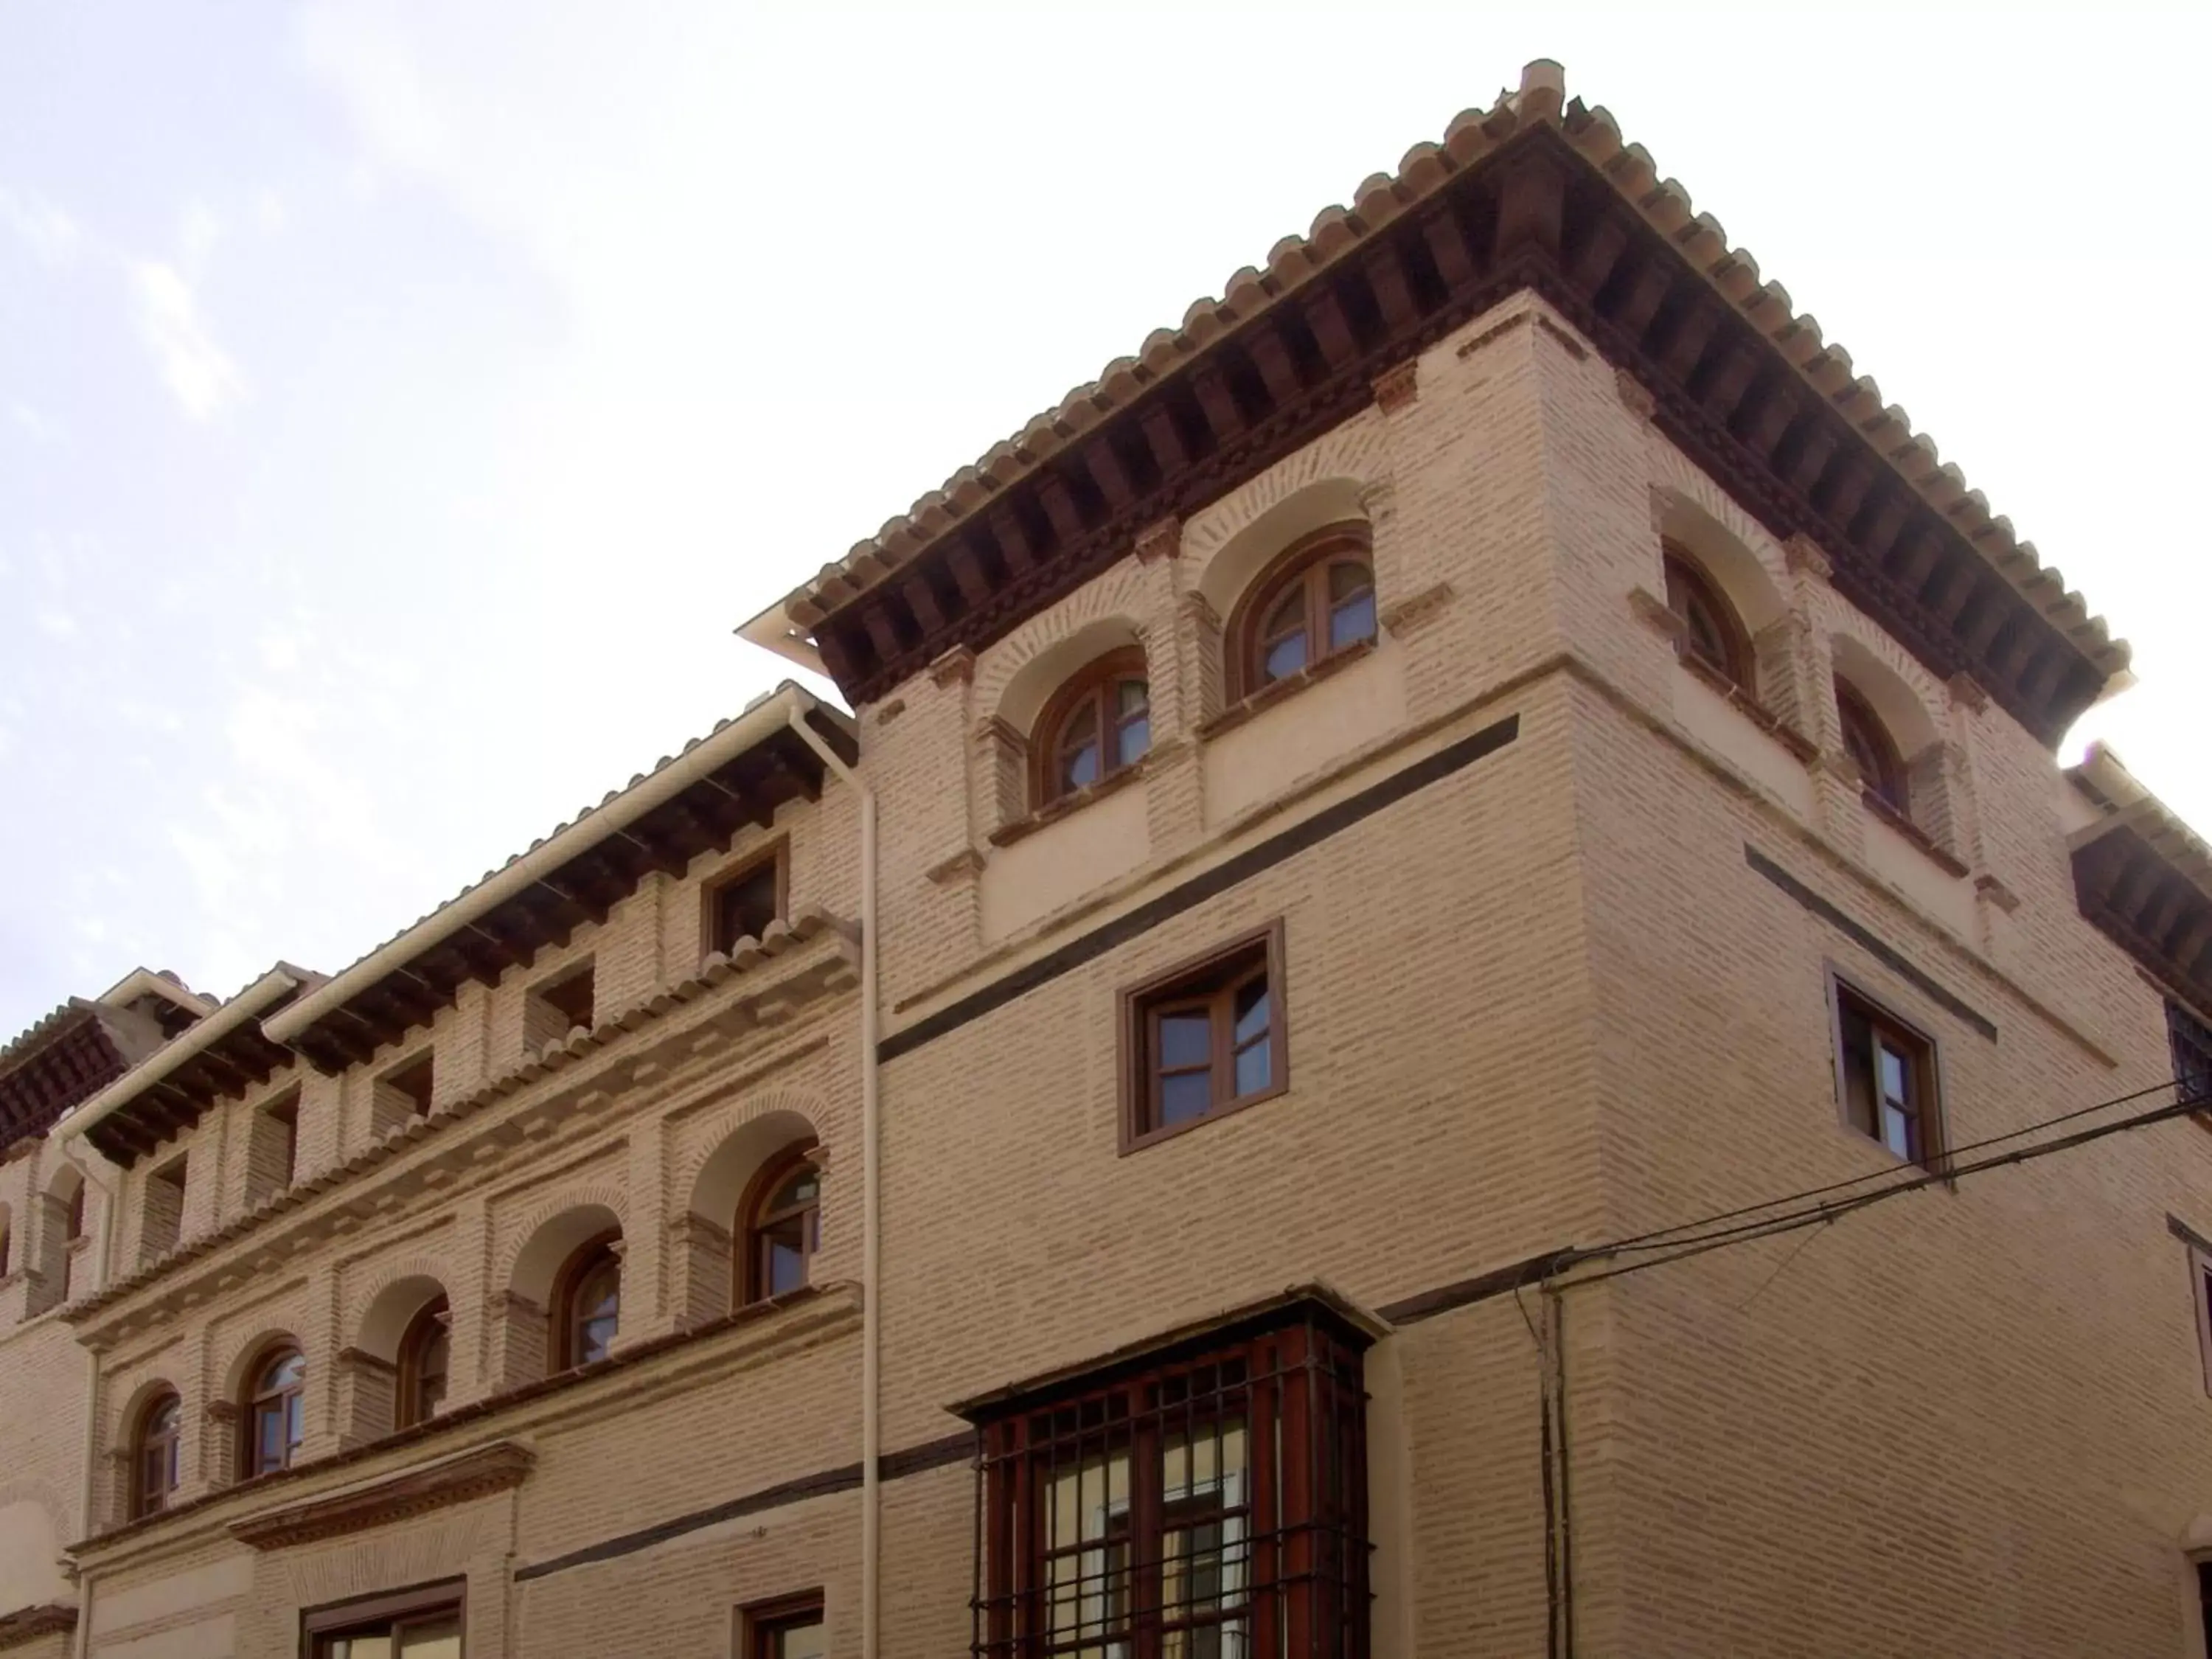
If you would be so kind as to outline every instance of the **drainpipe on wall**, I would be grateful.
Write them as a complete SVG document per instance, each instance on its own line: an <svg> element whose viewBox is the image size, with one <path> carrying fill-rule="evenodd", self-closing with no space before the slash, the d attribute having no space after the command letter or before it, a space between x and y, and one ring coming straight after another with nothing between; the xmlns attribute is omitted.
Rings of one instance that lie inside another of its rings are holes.
<svg viewBox="0 0 2212 1659"><path fill-rule="evenodd" d="M880 1534L879 1284L879 1121L877 802L873 792L805 720L805 711L792 709L787 717L791 727L855 795L860 811L861 966L860 1031L862 1091L863 1271L861 1607L861 1659L875 1659L878 1648L878 1572Z"/></svg>
<svg viewBox="0 0 2212 1659"><path fill-rule="evenodd" d="M88 1346L86 1350L86 1415L78 1536L89 1538L95 1530L92 1516L99 1446L99 1358ZM102 1218L96 1245L92 1285L94 1290L106 1288L114 1233L121 1218L120 1190L95 1176L96 1156L85 1150L74 1160L82 1177L101 1194ZM86 1572L79 1576L78 1618L73 1646L76 1659L86 1659L91 1650L92 1576ZM82 1135L72 1137L64 1149L64 1156L87 1146Z"/></svg>

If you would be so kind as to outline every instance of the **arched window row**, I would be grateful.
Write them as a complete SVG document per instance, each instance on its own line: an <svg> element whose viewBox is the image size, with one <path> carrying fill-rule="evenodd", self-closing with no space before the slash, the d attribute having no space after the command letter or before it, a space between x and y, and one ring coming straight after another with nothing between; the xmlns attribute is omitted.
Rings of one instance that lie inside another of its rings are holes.
<svg viewBox="0 0 2212 1659"><path fill-rule="evenodd" d="M1291 543L1250 583L1231 614L1223 641L1223 682L1228 700L1236 703L1372 644L1377 634L1378 611L1369 526L1360 522L1330 526ZM1040 810L1124 773L1150 752L1153 734L1151 690L1144 653L1126 646L1097 657L1071 676L1048 701L1028 735L1030 805Z"/></svg>
<svg viewBox="0 0 2212 1659"><path fill-rule="evenodd" d="M1670 541L1662 544L1666 604L1681 624L1680 650L1686 659L1756 702L1758 693L1755 657L1749 635L1734 605L1698 562L1678 544Z"/></svg>
<svg viewBox="0 0 2212 1659"><path fill-rule="evenodd" d="M1895 740L1868 701L1847 682L1838 678L1834 686L1844 751L1856 765L1865 795L1900 819L1911 820L1913 804L1909 771Z"/></svg>

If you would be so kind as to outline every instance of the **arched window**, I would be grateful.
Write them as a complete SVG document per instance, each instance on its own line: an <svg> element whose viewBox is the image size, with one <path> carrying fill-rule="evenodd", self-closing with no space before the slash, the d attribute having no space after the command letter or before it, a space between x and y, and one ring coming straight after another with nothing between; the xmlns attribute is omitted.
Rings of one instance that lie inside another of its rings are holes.
<svg viewBox="0 0 2212 1659"><path fill-rule="evenodd" d="M1911 817L1911 794L1906 769L1895 743L1869 704L1849 684L1838 679L1835 690L1844 751L1857 766L1864 791L1900 817Z"/></svg>
<svg viewBox="0 0 2212 1659"><path fill-rule="evenodd" d="M1735 610L1700 567L1682 550L1670 542L1664 544L1664 569L1667 605L1686 628L1683 648L1686 655L1751 696L1754 692L1754 660L1748 637Z"/></svg>
<svg viewBox="0 0 2212 1659"><path fill-rule="evenodd" d="M621 1297L620 1234L609 1231L586 1243L572 1255L556 1281L553 1306L552 1370L557 1371L593 1364L608 1357L618 1329Z"/></svg>
<svg viewBox="0 0 2212 1659"><path fill-rule="evenodd" d="M439 1295L416 1313L402 1338L398 1352L398 1380L394 1427L407 1428L434 1418L446 1398L449 1358L450 1309L447 1297Z"/></svg>
<svg viewBox="0 0 2212 1659"><path fill-rule="evenodd" d="M1237 699L1374 639L1376 629L1376 605L1368 529L1363 523L1326 527L1293 544L1237 606L1231 625L1231 696Z"/></svg>
<svg viewBox="0 0 2212 1659"><path fill-rule="evenodd" d="M132 1448L130 1515L134 1520L164 1510L179 1482L180 1402L177 1395L166 1391L151 1401L141 1414Z"/></svg>
<svg viewBox="0 0 2212 1659"><path fill-rule="evenodd" d="M1109 653L1085 667L1055 694L1039 719L1032 744L1033 799L1041 806L1082 789L1138 762L1150 748L1149 690L1142 652L1133 647Z"/></svg>
<svg viewBox="0 0 2212 1659"><path fill-rule="evenodd" d="M242 1466L248 1479L289 1467L304 1437L304 1358L296 1348L283 1346L270 1352L254 1372L244 1414L246 1441Z"/></svg>
<svg viewBox="0 0 2212 1659"><path fill-rule="evenodd" d="M808 1283L811 1260L819 1245L820 1172L813 1159L814 1143L809 1141L786 1152L764 1168L754 1184L750 1212L743 1219L742 1246L745 1258L739 1265L738 1281L744 1303L759 1301L798 1289Z"/></svg>

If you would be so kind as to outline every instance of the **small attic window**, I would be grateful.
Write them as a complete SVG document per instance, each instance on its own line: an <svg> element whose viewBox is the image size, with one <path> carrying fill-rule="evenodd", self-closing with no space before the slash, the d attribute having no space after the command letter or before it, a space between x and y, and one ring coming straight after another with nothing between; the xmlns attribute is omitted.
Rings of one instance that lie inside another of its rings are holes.
<svg viewBox="0 0 2212 1659"><path fill-rule="evenodd" d="M761 939L769 923L784 915L787 894L784 850L781 843L763 856L744 861L710 884L706 890L708 949L729 952L744 939Z"/></svg>
<svg viewBox="0 0 2212 1659"><path fill-rule="evenodd" d="M427 1115L431 1105L434 1084L434 1051L425 1050L383 1074L375 1081L371 1123L374 1132L381 1134L411 1118Z"/></svg>
<svg viewBox="0 0 2212 1659"><path fill-rule="evenodd" d="M573 966L529 992L525 1004L525 1050L533 1054L540 1052L550 1043L562 1042L574 1027L592 1028L595 1019L594 963L588 960Z"/></svg>

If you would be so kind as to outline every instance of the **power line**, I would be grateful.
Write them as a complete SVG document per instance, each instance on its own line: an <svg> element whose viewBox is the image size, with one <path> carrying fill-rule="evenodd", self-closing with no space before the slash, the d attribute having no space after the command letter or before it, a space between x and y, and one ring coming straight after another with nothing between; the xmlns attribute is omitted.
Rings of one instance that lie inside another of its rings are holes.
<svg viewBox="0 0 2212 1659"><path fill-rule="evenodd" d="M1610 1254L1641 1248L1657 1248L1651 1242L1670 1239L1675 1235L1873 1182L1888 1179L1898 1172L1884 1169L1634 1236L1594 1248ZM2177 1080L2169 1079L2148 1087L2089 1104L2018 1128L1948 1150L1947 1158L2014 1139L2177 1087Z"/></svg>
<svg viewBox="0 0 2212 1659"><path fill-rule="evenodd" d="M1753 1239L1775 1237L1803 1227L1821 1224L1883 1200L1936 1185L1952 1183L1971 1175L2078 1148L2110 1136L2194 1115L2212 1104L2212 1095L2192 1097L2032 1146L2023 1147L1965 1164L1952 1164L1881 1189L1761 1221L1681 1239L1671 1252L1578 1277L1557 1279L1562 1288L1574 1288L1668 1264ZM1623 1252L1624 1245L1602 1245L1572 1253L1572 1258L1553 1271L1570 1270L1581 1262L1607 1259ZM2082 1115L2077 1111L2051 1121L2056 1122Z"/></svg>

